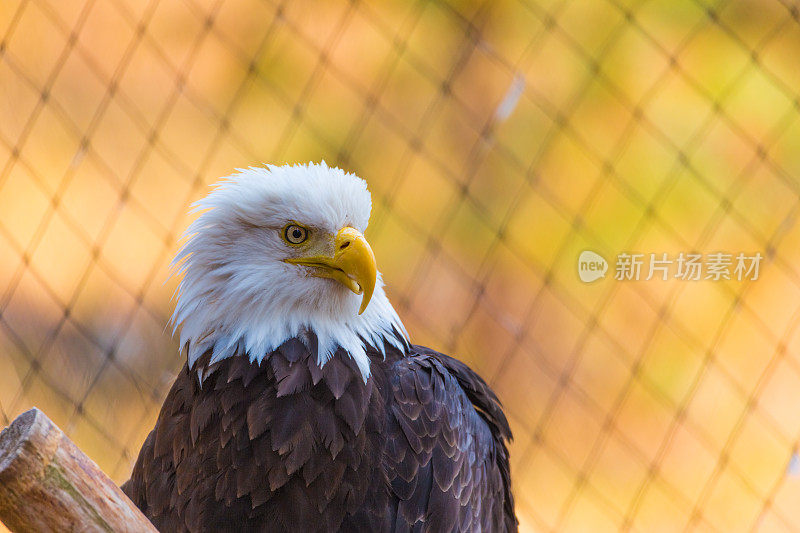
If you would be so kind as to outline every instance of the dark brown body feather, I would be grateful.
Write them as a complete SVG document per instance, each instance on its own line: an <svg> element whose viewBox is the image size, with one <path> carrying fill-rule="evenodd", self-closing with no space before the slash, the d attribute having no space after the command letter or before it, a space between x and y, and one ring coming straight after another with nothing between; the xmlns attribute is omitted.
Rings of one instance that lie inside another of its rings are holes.
<svg viewBox="0 0 800 533"><path fill-rule="evenodd" d="M124 491L162 532L253 531L516 531L506 443L511 434L497 398L479 376L455 359L415 345L407 355L388 347L386 357L369 351L372 374L366 384L349 355L340 351L320 369L307 346L294 338L269 355L260 366L243 355L229 358L208 367L201 387L196 370L184 367L169 393L155 427L146 440ZM197 364L201 369L208 364L207 356Z"/></svg>

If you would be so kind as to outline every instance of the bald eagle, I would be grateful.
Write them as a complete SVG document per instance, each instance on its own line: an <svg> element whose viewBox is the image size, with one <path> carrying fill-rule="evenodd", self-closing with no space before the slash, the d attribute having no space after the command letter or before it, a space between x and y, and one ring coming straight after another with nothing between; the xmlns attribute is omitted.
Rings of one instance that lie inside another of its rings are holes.
<svg viewBox="0 0 800 533"><path fill-rule="evenodd" d="M216 532L221 531L516 531L507 446L511 433L499 401L487 384L462 362L427 348L410 344L404 326L386 296L373 252L363 234L371 212L371 196L363 179L323 163L246 169L220 181L208 196L194 205L199 216L189 227L173 264L181 276L173 319L188 358L164 402L155 426L146 439L124 491L160 531Z"/></svg>

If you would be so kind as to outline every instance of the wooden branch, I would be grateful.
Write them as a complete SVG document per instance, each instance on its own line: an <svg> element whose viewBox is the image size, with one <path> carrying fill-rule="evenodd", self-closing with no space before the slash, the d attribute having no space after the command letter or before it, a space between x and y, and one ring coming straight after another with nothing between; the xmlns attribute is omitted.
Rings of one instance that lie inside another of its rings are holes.
<svg viewBox="0 0 800 533"><path fill-rule="evenodd" d="M0 520L13 532L53 532L91 531L114 532L120 531L157 532L154 527L114 483L40 410L34 408L18 416L0 435Z"/></svg>

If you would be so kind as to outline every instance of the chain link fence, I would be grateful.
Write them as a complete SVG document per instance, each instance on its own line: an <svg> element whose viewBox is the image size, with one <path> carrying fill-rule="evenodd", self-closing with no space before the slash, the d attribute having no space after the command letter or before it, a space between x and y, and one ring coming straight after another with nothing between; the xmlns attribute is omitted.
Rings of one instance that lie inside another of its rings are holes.
<svg viewBox="0 0 800 533"><path fill-rule="evenodd" d="M415 341L456 355L481 373L501 395L515 434L511 459L522 529L541 531L800 530L800 459L796 452L800 422L800 230L797 225L800 165L800 4L792 0L575 0L278 2L274 0L7 0L0 7L0 420L4 425L32 404L40 407L117 481L124 481L182 360L166 326L175 285L167 266L187 222L188 205L236 167L323 159L367 178L375 203L368 234L394 301ZM677 279L672 271L646 279L647 261L689 254L763 255L757 279ZM578 256L587 249L609 262L605 277L585 283L578 276ZM639 252L645 261L641 278L615 280L616 257Z"/></svg>

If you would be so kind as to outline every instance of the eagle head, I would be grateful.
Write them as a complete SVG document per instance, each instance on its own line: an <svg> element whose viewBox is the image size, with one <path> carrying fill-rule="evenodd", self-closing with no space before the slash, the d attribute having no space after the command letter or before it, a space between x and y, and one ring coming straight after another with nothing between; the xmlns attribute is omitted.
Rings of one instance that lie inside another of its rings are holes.
<svg viewBox="0 0 800 533"><path fill-rule="evenodd" d="M202 354L212 351L210 364L234 355L245 355L258 362L293 336L308 342L311 333L316 337L317 361L321 367L340 347L355 360L365 380L369 377L369 361L365 351L370 345L382 353L387 343L404 351L408 345L405 328L386 297L373 252L364 235L371 211L371 196L363 179L323 163L317 164L276 166L242 169L217 183L209 195L192 206L199 215L186 231L183 244L172 263L181 277L172 323L181 329L181 346L187 348L190 368Z"/></svg>

